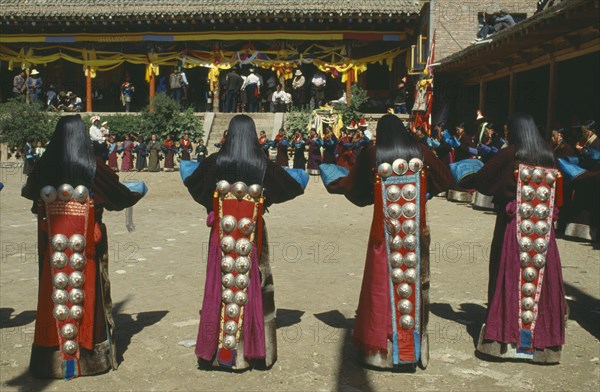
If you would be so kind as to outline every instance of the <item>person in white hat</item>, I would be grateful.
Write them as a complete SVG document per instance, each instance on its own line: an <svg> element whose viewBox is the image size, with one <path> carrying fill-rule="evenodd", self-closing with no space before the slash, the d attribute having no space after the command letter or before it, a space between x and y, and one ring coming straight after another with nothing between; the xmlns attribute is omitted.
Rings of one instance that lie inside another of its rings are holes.
<svg viewBox="0 0 600 392"><path fill-rule="evenodd" d="M295 75L292 84L292 94L294 105L299 108L305 104L305 78L302 73L300 69L295 70Z"/></svg>
<svg viewBox="0 0 600 392"><path fill-rule="evenodd" d="M102 122L100 129L105 138L107 137L110 132L109 127L108 121L103 121L105 122Z"/></svg>
<svg viewBox="0 0 600 392"><path fill-rule="evenodd" d="M91 120L92 125L89 129L90 138L93 143L103 143L104 141L104 136L102 131L100 127L100 117L98 116L93 116L92 115Z"/></svg>
<svg viewBox="0 0 600 392"><path fill-rule="evenodd" d="M34 69L30 73L30 75L27 81L27 86L30 102L39 102L42 90L43 82L40 72Z"/></svg>
<svg viewBox="0 0 600 392"><path fill-rule="evenodd" d="M65 109L65 111L70 112L78 112L82 110L82 102L81 98L77 96L77 95L70 91L67 93L68 105Z"/></svg>

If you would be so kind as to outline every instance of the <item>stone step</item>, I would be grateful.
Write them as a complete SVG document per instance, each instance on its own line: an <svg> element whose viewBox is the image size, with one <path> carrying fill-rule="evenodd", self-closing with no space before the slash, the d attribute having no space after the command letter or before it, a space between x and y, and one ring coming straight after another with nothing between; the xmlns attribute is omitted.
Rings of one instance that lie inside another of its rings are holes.
<svg viewBox="0 0 600 392"><path fill-rule="evenodd" d="M210 154L218 150L214 145L215 143L219 143L222 137L223 132L227 129L231 120L237 113L215 113L214 117L206 145ZM261 131L265 131L270 136L277 118L275 113L244 113L253 118L256 126L257 136Z"/></svg>

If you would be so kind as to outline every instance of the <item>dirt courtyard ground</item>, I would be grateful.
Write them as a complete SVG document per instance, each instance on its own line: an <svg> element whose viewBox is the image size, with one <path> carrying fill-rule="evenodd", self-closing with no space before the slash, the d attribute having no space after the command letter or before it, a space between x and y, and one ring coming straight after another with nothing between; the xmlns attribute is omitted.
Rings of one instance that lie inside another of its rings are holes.
<svg viewBox="0 0 600 392"><path fill-rule="evenodd" d="M474 356L474 343L485 315L489 247L495 215L436 198L429 202L428 209L432 238L431 315L429 329L431 358L428 369L411 372L385 372L363 369L358 363L350 338L361 285L372 207L357 208L340 196L328 195L319 179L312 177L304 195L288 203L273 206L265 218L269 232L271 261L274 275L278 325L278 360L270 371L253 370L238 374L197 370L194 349L183 344L196 338L205 275L208 234L204 209L193 201L177 173L123 173L120 180L144 180L150 191L134 210L135 232L127 233L124 212L105 212L110 248L110 270L120 369L98 376L78 378L72 381L32 379L27 372L33 335L38 283L35 215L30 214L31 203L19 196L23 177L20 168L2 167L0 180L6 185L0 193L1 250L0 269L0 390L5 391L189 391L236 390L259 391L423 391L427 390L486 391L550 390L597 391L600 379L600 252L591 245L558 239L568 300L571 312L561 365L543 366L524 363L485 361Z"/></svg>

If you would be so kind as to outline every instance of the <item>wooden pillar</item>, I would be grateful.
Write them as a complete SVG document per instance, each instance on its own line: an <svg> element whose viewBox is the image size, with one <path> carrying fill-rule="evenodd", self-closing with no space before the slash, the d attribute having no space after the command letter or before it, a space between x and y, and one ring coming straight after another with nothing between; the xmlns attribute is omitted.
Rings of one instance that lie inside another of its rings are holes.
<svg viewBox="0 0 600 392"><path fill-rule="evenodd" d="M509 107L508 112L509 116L513 114L515 112L516 102L516 82L514 70L513 72L511 68L509 76Z"/></svg>
<svg viewBox="0 0 600 392"><path fill-rule="evenodd" d="M219 110L220 93L219 90L219 83L217 80L217 82L213 84L212 95L213 95L212 100L213 98L213 112L218 114ZM245 91L244 91L240 93L245 93Z"/></svg>
<svg viewBox="0 0 600 392"><path fill-rule="evenodd" d="M153 100L155 95L155 89L156 91L155 85L156 81L155 74L151 68L150 73L149 94L149 104L150 112L154 112Z"/></svg>
<svg viewBox="0 0 600 392"><path fill-rule="evenodd" d="M556 118L555 111L556 113L556 74L557 66L555 58L552 54L550 59L549 76L548 99L547 106L546 129L545 136L547 140L550 140L551 133L554 122Z"/></svg>
<svg viewBox="0 0 600 392"><path fill-rule="evenodd" d="M479 90L479 108L478 108L484 115L485 113L485 102L486 88L486 84L484 80L480 81Z"/></svg>
<svg viewBox="0 0 600 392"><path fill-rule="evenodd" d="M86 112L92 112L93 108L92 107L92 82L91 71L90 67L87 67L86 78Z"/></svg>
<svg viewBox="0 0 600 392"><path fill-rule="evenodd" d="M349 106L351 103L351 86L352 88L351 72L353 75L353 70L350 70L348 76L346 80L346 95L347 105Z"/></svg>

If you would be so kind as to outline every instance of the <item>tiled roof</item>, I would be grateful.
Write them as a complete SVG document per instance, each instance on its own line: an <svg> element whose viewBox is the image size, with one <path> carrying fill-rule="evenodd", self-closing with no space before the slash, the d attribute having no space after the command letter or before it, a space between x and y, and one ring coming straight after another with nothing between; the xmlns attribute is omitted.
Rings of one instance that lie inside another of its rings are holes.
<svg viewBox="0 0 600 392"><path fill-rule="evenodd" d="M419 13L425 1L417 0L254 0L97 0L0 0L0 17L29 18L33 17L54 18L85 17L115 17L134 16L157 17L163 16L178 17L211 17L252 16L275 17L279 15L342 17L347 17L351 15L369 17L387 17Z"/></svg>

